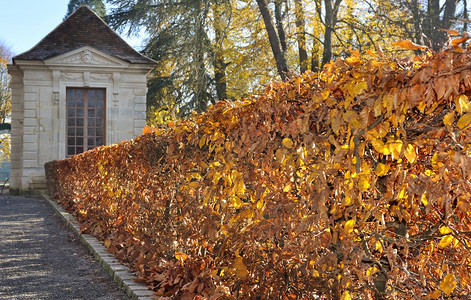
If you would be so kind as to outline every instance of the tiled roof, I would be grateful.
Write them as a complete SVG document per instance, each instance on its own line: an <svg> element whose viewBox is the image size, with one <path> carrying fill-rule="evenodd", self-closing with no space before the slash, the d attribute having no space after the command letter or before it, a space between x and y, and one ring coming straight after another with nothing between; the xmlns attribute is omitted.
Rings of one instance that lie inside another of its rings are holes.
<svg viewBox="0 0 471 300"><path fill-rule="evenodd" d="M98 16L90 9L86 6L81 6L51 32L41 40L38 44L28 51L14 57L12 61L19 60L45 60L74 50L85 46L89 46L94 48L109 55L130 63L139 64L153 64L156 62L145 56L142 55L130 46L116 33Z"/></svg>

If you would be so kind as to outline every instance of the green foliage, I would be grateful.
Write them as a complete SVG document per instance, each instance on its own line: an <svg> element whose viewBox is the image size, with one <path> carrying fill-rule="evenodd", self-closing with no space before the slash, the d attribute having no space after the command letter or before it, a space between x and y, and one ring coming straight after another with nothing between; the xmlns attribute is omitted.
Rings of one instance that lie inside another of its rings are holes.
<svg viewBox="0 0 471 300"><path fill-rule="evenodd" d="M71 14L79 7L82 5L86 5L91 9L99 16L103 18L107 16L105 4L104 4L103 0L69 0L69 2L66 15L64 18L66 18Z"/></svg>
<svg viewBox="0 0 471 300"><path fill-rule="evenodd" d="M456 42L453 50L402 60L379 55L368 59L353 51L351 56L327 65L321 73L308 72L287 82L268 84L264 93L233 102L219 102L207 112L173 124L171 128L146 133L135 140L98 148L62 161L47 163L47 178L56 189L55 198L83 221L83 230L99 236L111 252L130 265L158 296L193 297L296 299L363 299L396 297L402 299L456 297L464 297L471 292L470 212L471 132L471 69L467 63L471 57Z"/></svg>

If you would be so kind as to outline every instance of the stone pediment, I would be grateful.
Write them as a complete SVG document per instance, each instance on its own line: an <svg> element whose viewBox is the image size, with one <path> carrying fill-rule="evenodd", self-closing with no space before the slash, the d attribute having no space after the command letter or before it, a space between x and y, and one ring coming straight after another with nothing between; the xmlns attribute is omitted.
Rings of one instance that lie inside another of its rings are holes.
<svg viewBox="0 0 471 300"><path fill-rule="evenodd" d="M61 65L72 66L124 66L128 65L128 63L116 58L106 54L89 46L83 47L58 56L49 59L45 61L46 65L53 65L57 66Z"/></svg>

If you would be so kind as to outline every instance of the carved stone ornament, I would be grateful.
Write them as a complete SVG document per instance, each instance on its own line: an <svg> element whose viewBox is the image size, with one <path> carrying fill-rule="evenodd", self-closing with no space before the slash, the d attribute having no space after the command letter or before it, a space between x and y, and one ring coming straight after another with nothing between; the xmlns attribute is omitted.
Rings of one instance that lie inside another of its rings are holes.
<svg viewBox="0 0 471 300"><path fill-rule="evenodd" d="M110 81L112 78L112 74L96 74L93 73L89 75L92 80L99 81Z"/></svg>
<svg viewBox="0 0 471 300"><path fill-rule="evenodd" d="M53 104L55 105L59 104L59 92L55 91L53 93Z"/></svg>
<svg viewBox="0 0 471 300"><path fill-rule="evenodd" d="M81 73L63 73L65 72L61 73L61 79L67 80L70 81L82 80L83 76L83 74Z"/></svg>
<svg viewBox="0 0 471 300"><path fill-rule="evenodd" d="M58 63L63 63L65 64L70 63L75 64L73 63L80 64L99 64L108 65L112 64L111 62L98 56L93 54L90 50L86 49L72 56L66 57L55 62Z"/></svg>

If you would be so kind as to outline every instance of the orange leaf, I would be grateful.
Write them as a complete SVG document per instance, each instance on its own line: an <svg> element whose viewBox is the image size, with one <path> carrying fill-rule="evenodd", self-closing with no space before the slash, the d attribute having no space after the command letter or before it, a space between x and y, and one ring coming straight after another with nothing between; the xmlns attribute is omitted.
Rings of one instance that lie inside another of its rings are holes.
<svg viewBox="0 0 471 300"><path fill-rule="evenodd" d="M425 46L420 45L416 44L409 40L400 40L402 41L392 43L392 45L398 46L404 49L412 50L427 49L427 47Z"/></svg>
<svg viewBox="0 0 471 300"><path fill-rule="evenodd" d="M143 129L143 134L151 133L152 132L152 128L146 125Z"/></svg>
<svg viewBox="0 0 471 300"><path fill-rule="evenodd" d="M461 44L465 42L469 39L471 38L469 37L465 37L463 38L457 38L452 40L451 43L453 47L457 47Z"/></svg>
<svg viewBox="0 0 471 300"><path fill-rule="evenodd" d="M459 34L459 32L455 30L439 29L439 31L443 31L448 33L449 34L453 36L458 36Z"/></svg>

